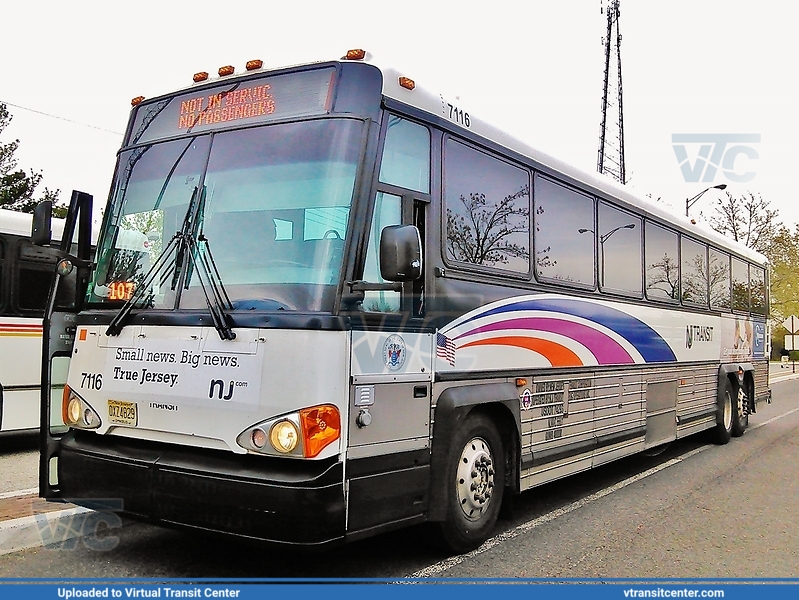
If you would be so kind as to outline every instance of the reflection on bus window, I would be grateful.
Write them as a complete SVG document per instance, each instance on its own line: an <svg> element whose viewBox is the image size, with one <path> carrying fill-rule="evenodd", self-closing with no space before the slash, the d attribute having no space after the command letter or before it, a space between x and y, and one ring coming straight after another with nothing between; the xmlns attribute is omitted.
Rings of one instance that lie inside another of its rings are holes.
<svg viewBox="0 0 799 600"><path fill-rule="evenodd" d="M748 264L737 258L732 258L732 309L738 311L749 311L749 271Z"/></svg>
<svg viewBox="0 0 799 600"><path fill-rule="evenodd" d="M560 283L590 287L594 286L595 245L594 206L592 198L576 192L542 177L536 175L534 196L535 216L535 230L534 234L536 273L539 278L554 280Z"/></svg>
<svg viewBox="0 0 799 600"><path fill-rule="evenodd" d="M726 253L710 248L709 253L710 300L711 307L729 309L731 304L731 283L730 256Z"/></svg>
<svg viewBox="0 0 799 600"><path fill-rule="evenodd" d="M528 172L450 139L446 142L444 188L446 212L446 257L453 261L528 273L530 257L529 210L529 177Z"/></svg>
<svg viewBox="0 0 799 600"><path fill-rule="evenodd" d="M642 291L641 262L641 219L603 203L599 205L599 282L602 289L639 297Z"/></svg>
<svg viewBox="0 0 799 600"><path fill-rule="evenodd" d="M707 306L708 302L707 246L682 236L681 241L681 293L683 303L703 306Z"/></svg>
<svg viewBox="0 0 799 600"><path fill-rule="evenodd" d="M750 278L751 300L751 312L762 315L767 314L767 298L766 289L765 270L754 265L750 265Z"/></svg>
<svg viewBox="0 0 799 600"><path fill-rule="evenodd" d="M675 302L679 301L679 280L678 237L676 233L669 231L650 222L647 222L645 236L646 294L649 299Z"/></svg>

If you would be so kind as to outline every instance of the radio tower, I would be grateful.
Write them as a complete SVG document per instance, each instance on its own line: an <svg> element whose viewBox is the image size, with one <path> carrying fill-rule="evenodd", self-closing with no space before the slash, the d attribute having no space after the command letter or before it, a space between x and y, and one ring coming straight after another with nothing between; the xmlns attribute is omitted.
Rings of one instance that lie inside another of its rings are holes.
<svg viewBox="0 0 799 600"><path fill-rule="evenodd" d="M620 0L603 0L601 10L607 14L607 29L603 42L605 53L604 83L602 105L602 114L599 141L597 171L610 176L622 184L626 183L624 152L624 142L621 57L620 48L622 37L619 28Z"/></svg>

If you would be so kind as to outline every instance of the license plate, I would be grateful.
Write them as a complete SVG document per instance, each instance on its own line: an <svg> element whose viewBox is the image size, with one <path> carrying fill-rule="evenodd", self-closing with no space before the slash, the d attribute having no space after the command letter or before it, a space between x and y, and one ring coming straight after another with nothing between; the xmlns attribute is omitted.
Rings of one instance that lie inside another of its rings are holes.
<svg viewBox="0 0 799 600"><path fill-rule="evenodd" d="M131 426L135 427L137 424L137 403L108 399L108 410L109 422L115 424Z"/></svg>

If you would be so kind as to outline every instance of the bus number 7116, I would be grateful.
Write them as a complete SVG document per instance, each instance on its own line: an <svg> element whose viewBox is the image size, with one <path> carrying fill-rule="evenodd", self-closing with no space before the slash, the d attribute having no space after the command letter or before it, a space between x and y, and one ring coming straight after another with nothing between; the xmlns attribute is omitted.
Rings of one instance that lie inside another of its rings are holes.
<svg viewBox="0 0 799 600"><path fill-rule="evenodd" d="M470 117L468 113L459 108L448 103L447 105L449 108L449 118L455 122L463 125L468 128L470 125Z"/></svg>

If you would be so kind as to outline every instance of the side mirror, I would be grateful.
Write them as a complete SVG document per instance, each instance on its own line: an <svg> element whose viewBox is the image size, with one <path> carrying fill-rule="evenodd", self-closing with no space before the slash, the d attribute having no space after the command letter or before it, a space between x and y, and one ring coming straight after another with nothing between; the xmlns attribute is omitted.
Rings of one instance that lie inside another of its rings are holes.
<svg viewBox="0 0 799 600"><path fill-rule="evenodd" d="M422 273L422 245L419 230L413 225L392 225L384 228L381 233L380 246L380 269L382 278L388 281L412 281L420 278Z"/></svg>
<svg viewBox="0 0 799 600"><path fill-rule="evenodd" d="M37 246L50 246L52 239L52 231L51 227L52 217L52 201L46 200L41 202L35 207L31 236L31 242Z"/></svg>

